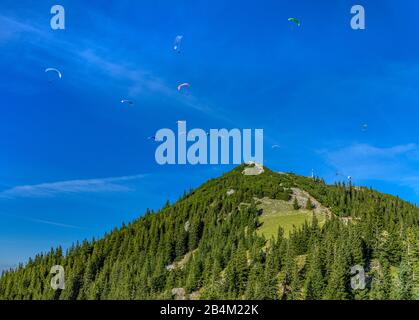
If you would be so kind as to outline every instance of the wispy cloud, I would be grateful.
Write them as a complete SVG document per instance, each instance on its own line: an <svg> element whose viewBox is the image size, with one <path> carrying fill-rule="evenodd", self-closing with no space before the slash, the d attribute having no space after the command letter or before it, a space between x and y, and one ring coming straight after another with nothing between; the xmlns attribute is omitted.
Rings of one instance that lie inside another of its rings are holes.
<svg viewBox="0 0 419 320"><path fill-rule="evenodd" d="M27 198L50 197L62 194L81 193L119 192L125 192L133 189L123 184L125 182L142 178L146 175L133 175L131 176L114 177L99 179L73 180L38 184L34 185L29 185L17 186L0 192L0 198Z"/></svg>
<svg viewBox="0 0 419 320"><path fill-rule="evenodd" d="M39 27L34 23L29 24L12 17L6 17L0 14L0 40L10 40L14 38L20 42L18 35L25 36L26 47L32 46L50 52L52 47L61 54L59 58L72 65L72 76L80 81L88 83L90 85L101 86L107 81L111 81L114 88L119 87L120 92L124 93L131 98L147 95L155 95L169 98L180 106L193 109L207 114L212 115L212 107L191 94L186 97L180 97L176 89L177 83L169 84L162 75L158 75L144 66L135 59L131 60L129 54L119 55L112 49L108 49L98 44L97 40L85 39L72 39L75 41L66 41L55 37L51 37L51 33ZM96 81L99 73L102 77L100 81ZM135 53L131 57L136 57Z"/></svg>
<svg viewBox="0 0 419 320"><path fill-rule="evenodd" d="M20 215L7 213L4 212L0 212L0 215L3 216L9 217L21 220L26 221L43 224L59 227L65 228L76 229L83 229L82 227L70 224L54 221L36 218L29 217Z"/></svg>
<svg viewBox="0 0 419 320"><path fill-rule="evenodd" d="M396 146L380 148L366 144L354 144L349 146L337 149L329 150L321 150L320 152L326 159L326 161L336 169L358 177L361 179L382 179L386 177L401 174L411 169L407 166L406 161L410 153L415 152L419 150L418 146L414 144L396 145Z"/></svg>
<svg viewBox="0 0 419 320"><path fill-rule="evenodd" d="M44 224L61 227L65 228L76 229L81 229L81 227L69 224L61 223L53 221L45 220L41 219L27 218L25 219L31 221L38 223Z"/></svg>
<svg viewBox="0 0 419 320"><path fill-rule="evenodd" d="M354 144L346 147L334 149L320 150L319 152L325 159L327 163L337 170L353 177L358 180L376 180L389 182L412 188L415 192L419 194L419 145L412 143L385 147L378 147L367 144Z"/></svg>
<svg viewBox="0 0 419 320"><path fill-rule="evenodd" d="M136 64L125 59L116 61L109 58L104 58L109 54L101 54L94 50L90 48L82 51L75 50L74 55L81 59L87 68L94 68L98 72L113 79L113 81L123 83L127 96L134 98L139 96L155 94L169 98L181 105L206 113L211 113L212 108L200 101L192 95L184 96L180 96L176 89L177 84L169 85L163 78L144 68L139 68Z"/></svg>
<svg viewBox="0 0 419 320"><path fill-rule="evenodd" d="M16 37L23 33L28 33L42 35L42 31L36 27L9 17L0 14L0 42L12 39L14 37Z"/></svg>

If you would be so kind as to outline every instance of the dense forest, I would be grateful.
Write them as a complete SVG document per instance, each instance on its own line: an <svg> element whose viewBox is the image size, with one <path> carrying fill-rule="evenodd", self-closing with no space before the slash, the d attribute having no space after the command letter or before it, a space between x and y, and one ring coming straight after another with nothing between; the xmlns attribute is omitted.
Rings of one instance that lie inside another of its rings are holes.
<svg viewBox="0 0 419 320"><path fill-rule="evenodd" d="M101 239L76 243L63 253L62 247L38 255L15 269L3 273L0 279L0 299L287 299L418 299L419 285L415 276L419 269L418 226L419 208L396 197L346 183L327 185L322 179L275 173L266 168L261 175L243 175L244 164L216 179L212 179L193 191L186 193L174 204L167 203L159 212L148 211L135 221L109 232ZM321 225L314 213L312 219L296 227L287 235L279 225L277 235L268 239L257 232L261 224L260 218L264 211L258 205L259 199L266 198L291 202L293 187L303 190L332 212ZM50 270L53 265L63 265L65 272L65 290L53 290L50 285L51 277ZM359 265L365 269L366 284L364 289L353 289L351 267Z"/></svg>

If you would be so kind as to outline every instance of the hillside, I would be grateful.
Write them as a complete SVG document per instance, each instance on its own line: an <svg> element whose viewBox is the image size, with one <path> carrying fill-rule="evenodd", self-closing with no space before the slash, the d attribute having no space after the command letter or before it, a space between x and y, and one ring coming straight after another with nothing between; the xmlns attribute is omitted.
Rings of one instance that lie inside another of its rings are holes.
<svg viewBox="0 0 419 320"><path fill-rule="evenodd" d="M273 172L265 167L261 170L250 170L243 165L216 179L212 179L193 191L183 196L174 204L167 203L159 212L147 211L144 216L105 235L102 239L77 243L64 253L61 248L37 256L15 270L3 273L0 279L0 299L313 299L417 299L418 245L417 241L419 208L396 197L345 184L327 185L323 180ZM367 272L367 287L362 290L352 290L350 284L350 267L361 264ZM66 289L54 291L50 286L50 267L58 264L64 267L66 278Z"/></svg>

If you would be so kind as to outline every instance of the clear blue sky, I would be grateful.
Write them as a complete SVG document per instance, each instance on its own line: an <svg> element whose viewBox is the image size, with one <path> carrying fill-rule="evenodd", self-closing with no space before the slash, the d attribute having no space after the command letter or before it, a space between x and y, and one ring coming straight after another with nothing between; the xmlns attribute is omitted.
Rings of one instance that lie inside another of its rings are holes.
<svg viewBox="0 0 419 320"><path fill-rule="evenodd" d="M153 158L156 144L146 139L161 128L174 127L176 120L187 120L188 128L263 128L265 133L265 165L274 170L310 175L311 169L331 183L336 179L336 171L352 176L356 184L369 186L419 203L419 110L419 53L418 30L419 4L415 1L294 1L220 1L160 1L2 0L0 6L0 269L25 261L29 256L60 244L67 248L74 241L98 236L143 214L147 207L157 209L168 199L174 201L185 191L228 170L231 166L158 166ZM353 31L350 26L350 7L355 4L364 4L366 11L366 31ZM61 31L50 30L50 6L59 3L66 9L66 29ZM63 79L48 84L44 71L48 66L62 70ZM184 35L182 54L175 54L171 47L177 34ZM178 94L175 87L182 82L190 82L192 91L186 97ZM286 20L295 16L303 22L299 29ZM120 105L122 98L135 100L135 106ZM368 124L368 130L362 131L363 123Z"/></svg>

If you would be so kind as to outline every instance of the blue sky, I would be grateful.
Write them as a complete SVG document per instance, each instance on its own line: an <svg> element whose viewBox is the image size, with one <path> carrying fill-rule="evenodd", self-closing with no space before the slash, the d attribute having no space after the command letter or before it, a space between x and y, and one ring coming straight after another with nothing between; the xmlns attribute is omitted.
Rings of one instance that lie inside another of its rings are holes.
<svg viewBox="0 0 419 320"><path fill-rule="evenodd" d="M146 208L159 209L167 199L175 201L183 192L227 171L232 166L159 166L154 159L156 144L146 139L161 128L174 127L177 120L186 120L189 128L264 128L264 164L272 169L307 175L313 170L330 182L336 181L336 171L352 176L356 184L370 186L414 202L419 203L419 129L418 122L419 45L417 41L419 8L417 1L320 1L125 1L96 1L66 0L55 1L1 0L0 8L0 269L12 266L34 254L60 244L67 248L73 241L96 237L143 214ZM366 30L356 32L350 28L351 5L363 4L366 11ZM66 29L54 31L50 27L50 7L58 3L66 8ZM49 83L43 70L48 67L57 67L63 74L62 80ZM192 84L189 96L179 95L175 87L183 81ZM181 55L172 51L174 37L184 35ZM290 16L302 20L302 26L298 29L287 21ZM120 99L133 99L135 106L120 105ZM361 130L364 123L368 124L368 131Z"/></svg>

